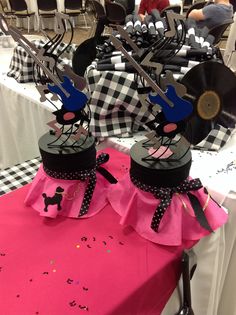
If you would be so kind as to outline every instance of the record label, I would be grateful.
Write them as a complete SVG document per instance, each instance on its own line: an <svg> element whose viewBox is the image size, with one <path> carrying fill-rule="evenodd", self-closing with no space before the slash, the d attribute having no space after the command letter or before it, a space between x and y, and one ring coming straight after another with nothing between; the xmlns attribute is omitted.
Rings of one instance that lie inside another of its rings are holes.
<svg viewBox="0 0 236 315"><path fill-rule="evenodd" d="M215 91L207 91L200 95L200 96L197 103L197 110L198 114L202 119L207 120L213 119L219 114L221 107L220 97L218 95Z"/></svg>

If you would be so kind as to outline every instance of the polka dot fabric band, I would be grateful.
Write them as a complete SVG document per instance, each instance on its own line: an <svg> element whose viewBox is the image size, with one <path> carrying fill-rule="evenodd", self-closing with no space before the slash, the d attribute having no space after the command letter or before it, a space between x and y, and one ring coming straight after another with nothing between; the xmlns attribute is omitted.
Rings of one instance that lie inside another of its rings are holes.
<svg viewBox="0 0 236 315"><path fill-rule="evenodd" d="M178 193L182 194L183 193L188 193L188 192L202 188L202 184L200 180L200 179L185 180L179 185L175 187L159 188L161 187L152 186L145 184L144 184L138 180L133 176L130 176L132 182L135 186L144 191L152 193L155 197L156 198L161 200L161 201L156 210L153 216L151 224L151 228L155 231L157 232L158 230L159 225L164 214L169 205L170 205L173 194Z"/></svg>
<svg viewBox="0 0 236 315"><path fill-rule="evenodd" d="M84 196L82 204L78 217L80 217L86 214L87 214L89 207L93 194L96 184L96 179L97 181L96 174L96 170L103 164L109 160L109 155L105 153L102 153L97 157L96 162L96 167L90 171L87 177L89 180ZM85 172L87 175L87 170Z"/></svg>

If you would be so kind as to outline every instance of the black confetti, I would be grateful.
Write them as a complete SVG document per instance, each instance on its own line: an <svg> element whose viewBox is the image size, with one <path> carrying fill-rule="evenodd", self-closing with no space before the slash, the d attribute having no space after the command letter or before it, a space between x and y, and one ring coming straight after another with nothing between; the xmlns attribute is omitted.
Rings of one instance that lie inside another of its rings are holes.
<svg viewBox="0 0 236 315"><path fill-rule="evenodd" d="M119 242L120 245L124 245L124 243L120 241Z"/></svg>
<svg viewBox="0 0 236 315"><path fill-rule="evenodd" d="M79 308L84 310L88 311L88 307L86 306L79 305Z"/></svg>
<svg viewBox="0 0 236 315"><path fill-rule="evenodd" d="M97 238L93 237L93 241L96 241L96 239Z"/></svg>
<svg viewBox="0 0 236 315"><path fill-rule="evenodd" d="M236 169L236 162L234 161L233 161L230 163L224 168L219 169L216 173L217 175L221 173L223 173L227 174L232 171Z"/></svg>
<svg viewBox="0 0 236 315"><path fill-rule="evenodd" d="M88 291L88 288L84 287L83 288L84 291Z"/></svg>
<svg viewBox="0 0 236 315"><path fill-rule="evenodd" d="M69 302L69 305L72 307L76 306L76 303L74 299L72 302Z"/></svg>
<svg viewBox="0 0 236 315"><path fill-rule="evenodd" d="M66 282L69 284L72 284L73 283L73 279L68 278Z"/></svg>
<svg viewBox="0 0 236 315"><path fill-rule="evenodd" d="M87 245L88 248L93 248L89 245Z"/></svg>
<svg viewBox="0 0 236 315"><path fill-rule="evenodd" d="M104 240L103 243L104 245L108 245L107 244Z"/></svg>
<svg viewBox="0 0 236 315"><path fill-rule="evenodd" d="M112 239L114 239L112 238L114 237L109 235L109 238Z"/></svg>
<svg viewBox="0 0 236 315"><path fill-rule="evenodd" d="M81 238L81 241L87 241L87 236L86 238L85 236Z"/></svg>
<svg viewBox="0 0 236 315"><path fill-rule="evenodd" d="M5 256L7 254L3 253L0 253L0 256Z"/></svg>
<svg viewBox="0 0 236 315"><path fill-rule="evenodd" d="M50 274L47 272L43 272L43 274L48 274L46 275Z"/></svg>

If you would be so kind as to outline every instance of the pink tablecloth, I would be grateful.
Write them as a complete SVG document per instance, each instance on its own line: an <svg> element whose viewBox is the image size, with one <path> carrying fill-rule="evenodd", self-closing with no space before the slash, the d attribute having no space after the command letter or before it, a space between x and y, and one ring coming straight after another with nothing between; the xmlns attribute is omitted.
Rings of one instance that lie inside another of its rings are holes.
<svg viewBox="0 0 236 315"><path fill-rule="evenodd" d="M175 287L178 281L180 273L180 259L182 251L182 247L166 247L155 244L140 237L135 231L128 227L124 228L119 223L121 217L108 205L98 214L91 218L80 220L62 217L51 219L40 217L37 212L22 204L29 189L28 185L0 198L0 314L5 315L74 315L87 313L94 315L156 315L160 313ZM129 157L112 149L105 150L111 154L108 169L118 178L128 171Z"/></svg>

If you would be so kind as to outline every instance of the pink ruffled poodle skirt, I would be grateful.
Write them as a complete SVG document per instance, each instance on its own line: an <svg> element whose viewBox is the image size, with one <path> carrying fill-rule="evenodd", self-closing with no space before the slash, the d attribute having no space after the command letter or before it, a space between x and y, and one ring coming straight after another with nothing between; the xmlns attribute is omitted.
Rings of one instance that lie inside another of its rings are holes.
<svg viewBox="0 0 236 315"><path fill-rule="evenodd" d="M178 246L187 241L196 241L209 234L210 232L203 228L197 220L188 197L186 194L174 194L171 201L162 218L157 232L151 228L151 221L156 209L160 202L160 200L155 198L152 193L144 191L138 188L131 182L129 174L126 174L118 183L110 188L108 195L109 202L114 210L121 216L120 223L123 225L127 225L132 226L139 235L153 242L160 244L174 246ZM192 191L190 192L196 196L204 210L205 216L213 231L215 230L226 222L228 216L225 210L218 205L205 193L203 188L196 191Z"/></svg>

